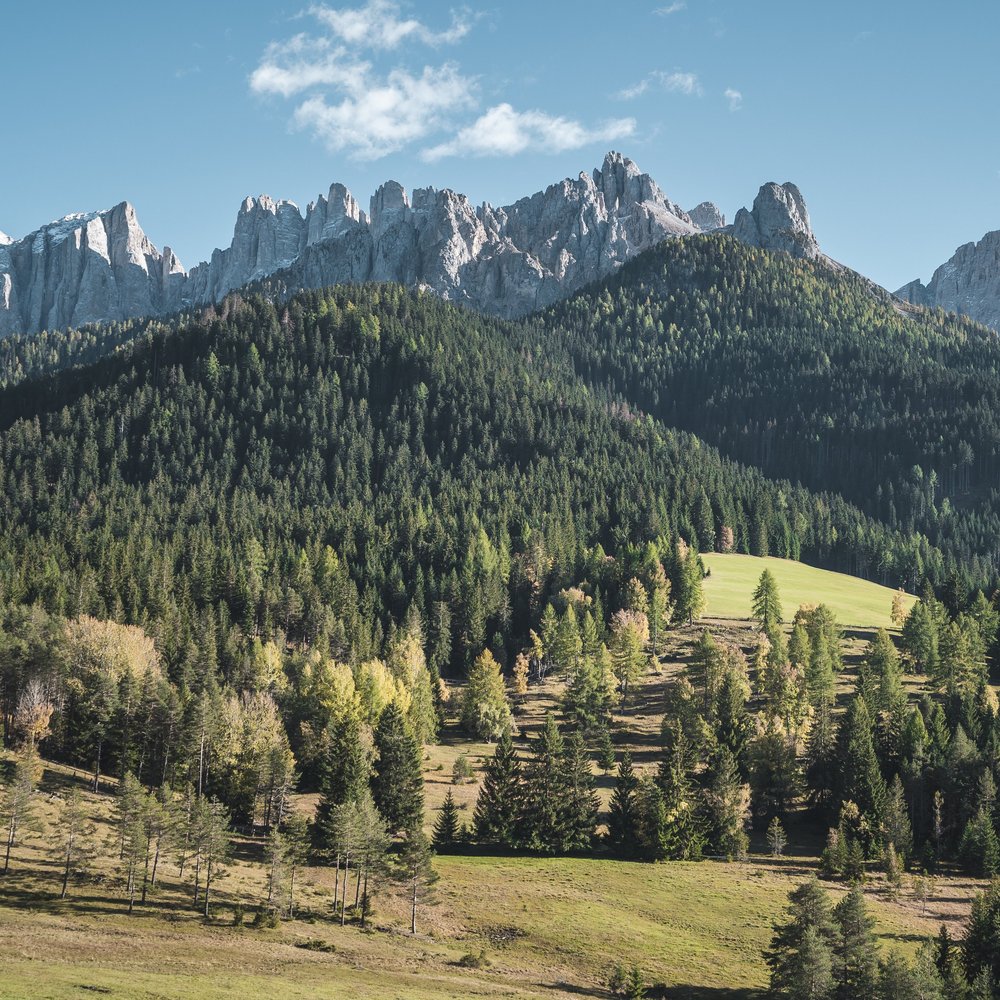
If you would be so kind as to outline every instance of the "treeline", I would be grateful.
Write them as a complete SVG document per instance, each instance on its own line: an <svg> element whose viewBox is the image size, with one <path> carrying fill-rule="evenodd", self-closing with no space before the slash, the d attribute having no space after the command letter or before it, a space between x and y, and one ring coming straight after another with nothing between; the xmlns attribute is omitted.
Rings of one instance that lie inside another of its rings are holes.
<svg viewBox="0 0 1000 1000"><path fill-rule="evenodd" d="M710 236L668 241L624 266L614 277L553 308L538 323L572 353L578 374L591 385L608 387L631 406L671 426L692 431L730 456L776 476L839 493L894 530L925 534L952 556L952 568L974 587L995 581L1000 560L997 490L1000 485L1000 350L995 333L966 319L937 312L899 311L856 275L748 247L730 237ZM851 571L881 579L878 561L859 550ZM759 553L785 554L781 539L769 538ZM914 565L906 583L918 588L924 569Z"/></svg>
<svg viewBox="0 0 1000 1000"><path fill-rule="evenodd" d="M954 941L944 924L936 940L924 944L913 961L895 951L881 958L875 927L860 886L855 885L834 907L820 883L812 879L791 892L787 921L777 925L766 957L770 970L771 996L792 999L833 1000L869 997L887 1000L992 1000L1000 971L1000 941L997 918L1000 913L1000 890L994 887L974 900L972 916L962 941Z"/></svg>
<svg viewBox="0 0 1000 1000"><path fill-rule="evenodd" d="M859 554L895 581L920 571L937 580L946 574L947 560L923 538L889 532L835 496L817 496L726 461L696 440L612 405L573 378L564 355L518 339L518 328L474 317L432 299L384 286L299 295L280 311L261 299L230 298L221 310L89 367L23 383L0 394L0 516L0 599L70 618L87 615L142 627L155 638L169 678L178 686L197 687L214 671L220 684L243 688L255 641L314 648L351 663L384 655L392 634L412 608L424 624L433 668L444 674L466 670L485 645L508 667L550 596L582 578L610 595L628 579L630 553L653 541L684 539L693 546L780 553L846 568Z"/></svg>

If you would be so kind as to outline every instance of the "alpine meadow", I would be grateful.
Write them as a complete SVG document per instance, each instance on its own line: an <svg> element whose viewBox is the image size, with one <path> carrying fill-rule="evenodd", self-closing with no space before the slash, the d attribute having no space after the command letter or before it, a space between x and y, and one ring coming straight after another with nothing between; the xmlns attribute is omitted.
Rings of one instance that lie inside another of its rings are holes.
<svg viewBox="0 0 1000 1000"><path fill-rule="evenodd" d="M767 29L733 0L628 9L629 45L567 5L495 9L369 0L280 11L261 1L180 6L169 21L116 1L93 11L45 0L8 11L12 78L38 81L10 102L10 148L30 150L87 125L108 134L102 156L0 156L1 221L21 233L0 241L0 999L513 998L716 1000L1000 1000L1000 237L994 231L946 256L957 226L989 224L979 161L995 162L992 136L942 160L956 131L971 134L959 99L924 123L925 162L881 140L906 88L980 64L986 93L1000 82L981 40L997 37L1000 17L960 0L936 36L850 0L834 13L765 0ZM232 240L189 269L145 234L132 201L47 222L46 178L67 178L60 197L107 204L125 187L182 246L206 249L218 199L266 182L310 189L333 169L374 191L366 209L340 180L306 206L260 194L239 201ZM728 205L779 160L816 188L822 245L798 185L767 181L734 215L686 193L711 182ZM953 183L951 214L935 228L913 219L910 179L937 171ZM876 228L870 192L835 202L848 154L881 194ZM799 61L804 38L817 68L836 65L837 106ZM686 209L612 142L671 172ZM552 165L597 161L598 167L541 187ZM460 185L409 189L380 173ZM747 57L781 41L788 63ZM802 134L778 126L777 93ZM163 89L122 85L149 69ZM118 53L81 69L79 51ZM72 115L53 87L78 88ZM928 276L889 292L922 262Z"/></svg>

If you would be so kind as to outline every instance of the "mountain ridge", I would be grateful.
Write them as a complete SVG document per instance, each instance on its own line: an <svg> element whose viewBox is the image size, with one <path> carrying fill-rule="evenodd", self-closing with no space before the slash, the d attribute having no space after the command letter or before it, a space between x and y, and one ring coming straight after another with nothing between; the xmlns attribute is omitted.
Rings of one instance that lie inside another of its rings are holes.
<svg viewBox="0 0 1000 1000"><path fill-rule="evenodd" d="M346 282L389 281L434 291L443 298L509 319L544 308L600 278L664 239L720 231L734 232L742 241L807 257L821 257L801 195L795 185L767 183L731 227L715 204L705 201L687 213L629 158L610 151L599 168L558 182L506 206L474 205L466 196L448 189L416 188L410 196L398 182L387 181L374 191L366 213L346 186L336 182L302 212L295 202L263 196L245 198L238 211L231 244L187 272L168 245L160 252L141 229L133 206L125 201L107 211L66 216L17 240L0 241L0 336L165 314L218 301L227 293L280 271L288 271L292 282L308 289Z"/></svg>

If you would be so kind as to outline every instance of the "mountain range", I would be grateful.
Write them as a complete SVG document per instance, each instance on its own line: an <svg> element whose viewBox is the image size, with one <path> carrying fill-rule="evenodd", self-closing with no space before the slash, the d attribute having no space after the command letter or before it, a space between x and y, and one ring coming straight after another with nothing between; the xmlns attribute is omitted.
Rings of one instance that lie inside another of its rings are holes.
<svg viewBox="0 0 1000 1000"><path fill-rule="evenodd" d="M630 159L610 151L599 169L565 180L505 207L474 206L467 197L446 189L420 188L409 197L401 185L391 180L376 189L366 213L348 189L337 182L302 213L292 201L247 197L240 206L230 247L212 252L211 259L186 271L169 246L160 252L144 234L132 205L126 201L106 211L66 216L16 241L0 233L0 336L165 314L219 300L228 292L281 270L293 287L314 288L345 282L389 281L432 290L443 298L501 317L516 317L544 307L604 276L664 239L726 229L746 243L807 258L822 258L801 193L793 184L764 184L750 209L740 209L731 227L715 205L707 201L685 212Z"/></svg>

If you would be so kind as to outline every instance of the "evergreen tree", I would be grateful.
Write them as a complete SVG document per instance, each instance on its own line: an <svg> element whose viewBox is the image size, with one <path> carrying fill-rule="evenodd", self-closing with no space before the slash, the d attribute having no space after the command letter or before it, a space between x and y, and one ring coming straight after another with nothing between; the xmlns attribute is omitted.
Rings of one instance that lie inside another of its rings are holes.
<svg viewBox="0 0 1000 1000"><path fill-rule="evenodd" d="M61 882L60 899L67 896L70 879L84 871L97 852L94 837L97 831L96 825L90 820L87 809L78 789L74 787L66 795L63 801L56 826L58 841L53 847L53 853L60 866L61 872Z"/></svg>
<svg viewBox="0 0 1000 1000"><path fill-rule="evenodd" d="M706 799L711 820L713 845L718 853L740 860L746 858L748 847L748 839L746 831L751 806L749 786L743 783L734 758L728 748L722 747L717 750L712 759L708 779Z"/></svg>
<svg viewBox="0 0 1000 1000"><path fill-rule="evenodd" d="M510 733L501 736L493 756L485 766L483 782L479 792L474 815L474 831L477 840L482 843L513 847L520 833L523 810L523 798L519 763Z"/></svg>
<svg viewBox="0 0 1000 1000"><path fill-rule="evenodd" d="M637 812L636 793L639 783L633 769L631 753L627 749L623 754L618 769L617 779L609 806L608 839L616 853L628 857L634 853L637 845Z"/></svg>
<svg viewBox="0 0 1000 1000"><path fill-rule="evenodd" d="M599 804L589 757L580 733L572 733L566 742L565 769L566 795L566 850L581 851L591 847L594 836Z"/></svg>
<svg viewBox="0 0 1000 1000"><path fill-rule="evenodd" d="M769 569L764 569L752 596L752 608L753 614L760 624L762 630L767 634L773 632L782 620L782 610L776 580Z"/></svg>
<svg viewBox="0 0 1000 1000"><path fill-rule="evenodd" d="M878 950L874 930L874 919L868 914L863 892L856 883L834 909L833 914L840 931L835 950L834 972L835 996L840 1000L854 1000L858 998L875 996L878 983Z"/></svg>
<svg viewBox="0 0 1000 1000"><path fill-rule="evenodd" d="M416 830L408 833L399 856L398 877L406 888L410 906L410 934L417 934L417 907L434 903L434 890L439 877L434 870L432 860L433 856L428 839L422 831Z"/></svg>
<svg viewBox="0 0 1000 1000"><path fill-rule="evenodd" d="M569 821L569 800L570 790L567 782L566 749L564 739L551 712L546 719L536 745L535 756L527 770L525 785L525 809L523 830L526 843L531 849L551 854L562 853L569 849L573 836Z"/></svg>
<svg viewBox="0 0 1000 1000"><path fill-rule="evenodd" d="M790 892L789 919L784 923L775 925L771 945L765 956L770 970L771 991L774 995L792 1000L829 1000L833 990L833 948L838 936L838 929L832 914L828 896L814 877Z"/></svg>
<svg viewBox="0 0 1000 1000"><path fill-rule="evenodd" d="M0 798L0 814L6 830L6 844L3 871L6 875L9 868L12 848L19 842L19 838L27 831L36 832L42 827L37 815L37 785L42 773L41 762L35 750L29 750L17 758L12 778L3 788Z"/></svg>
<svg viewBox="0 0 1000 1000"><path fill-rule="evenodd" d="M433 844L436 851L445 852L453 848L458 842L460 833L458 808L455 802L452 790L449 788L435 824L433 835Z"/></svg>
<svg viewBox="0 0 1000 1000"><path fill-rule="evenodd" d="M390 703L383 711L375 732L376 765L371 784L375 805L392 832L415 830L421 825L424 805L420 747L409 730L402 712L395 703Z"/></svg>
<svg viewBox="0 0 1000 1000"><path fill-rule="evenodd" d="M869 831L864 848L867 855L872 847L872 839L882 820L886 801L886 790L875 753L871 720L866 703L860 696L855 696L849 704L838 733L837 754L841 778L838 789L841 801L855 803Z"/></svg>

